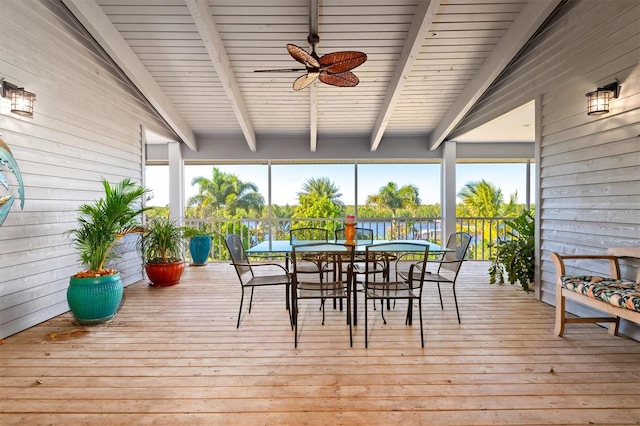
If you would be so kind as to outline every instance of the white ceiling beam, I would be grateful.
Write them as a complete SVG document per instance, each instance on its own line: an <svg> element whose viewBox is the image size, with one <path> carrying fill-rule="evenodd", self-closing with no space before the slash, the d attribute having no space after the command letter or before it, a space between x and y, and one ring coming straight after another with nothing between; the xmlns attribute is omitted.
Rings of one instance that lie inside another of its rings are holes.
<svg viewBox="0 0 640 426"><path fill-rule="evenodd" d="M418 5L415 15L393 76L392 77L383 102L374 126L371 137L371 151L376 151L399 99L407 79L418 56L421 48L440 5L440 0L432 0L430 1L421 1Z"/></svg>
<svg viewBox="0 0 640 426"><path fill-rule="evenodd" d="M449 134L460 122L481 96L493 82L558 5L561 0L529 0L495 48L466 87L460 94L431 134L428 139L428 149L433 150L439 147Z"/></svg>
<svg viewBox="0 0 640 426"><path fill-rule="evenodd" d="M186 0L186 4L190 12L201 37L208 54L216 70L219 79L231 104L236 117L244 135L251 152L256 152L257 149L255 133L247 110L243 98L239 89L230 63L225 50L222 39L217 29L217 27L209 10L209 5L207 0Z"/></svg>
<svg viewBox="0 0 640 426"><path fill-rule="evenodd" d="M62 0L66 6L121 69L146 98L178 136L191 150L197 151L197 145L193 131L136 55L97 3L93 0Z"/></svg>

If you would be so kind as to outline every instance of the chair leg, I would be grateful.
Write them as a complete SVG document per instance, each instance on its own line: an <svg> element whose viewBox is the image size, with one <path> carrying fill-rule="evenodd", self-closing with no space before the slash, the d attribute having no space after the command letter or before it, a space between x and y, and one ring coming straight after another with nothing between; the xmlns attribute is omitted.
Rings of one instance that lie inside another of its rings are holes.
<svg viewBox="0 0 640 426"><path fill-rule="evenodd" d="M406 320L405 325L412 325L413 313L413 300L409 299L408 298L408 303Z"/></svg>
<svg viewBox="0 0 640 426"><path fill-rule="evenodd" d="M290 318L290 322L291 330L295 329L294 328L294 325L293 310L290 310L289 313Z"/></svg>
<svg viewBox="0 0 640 426"><path fill-rule="evenodd" d="M422 307L422 303L421 298L418 299L419 311L420 326L421 340L421 347L424 348L424 343L423 324Z"/></svg>
<svg viewBox="0 0 640 426"><path fill-rule="evenodd" d="M292 328L294 331L294 348L297 348L298 326L297 316L298 312L297 299L295 296L292 301L292 311L291 309L293 322Z"/></svg>
<svg viewBox="0 0 640 426"><path fill-rule="evenodd" d="M349 326L350 343L350 347L353 347L353 338L352 323L350 319L350 314L351 310L350 303L350 299L348 296L347 298L346 306L347 310L346 316L347 318L347 322ZM341 301L342 303L342 299L340 299Z"/></svg>
<svg viewBox="0 0 640 426"><path fill-rule="evenodd" d="M456 310L458 322L459 324L461 323L459 311L458 305L455 288L455 283L454 283L452 288L453 290L454 299Z"/></svg>
<svg viewBox="0 0 640 426"><path fill-rule="evenodd" d="M243 304L244 294L244 287L242 287L242 291L240 305L239 311L238 315L237 328L239 328L241 317L242 308Z"/></svg>
<svg viewBox="0 0 640 426"><path fill-rule="evenodd" d="M365 348L368 348L368 298L366 294L366 288L365 290L364 306L365 326ZM374 302L374 307L375 305L375 300Z"/></svg>
<svg viewBox="0 0 640 426"><path fill-rule="evenodd" d="M287 284L285 287L286 287L286 306L290 320L290 324L292 331L294 327L293 311L293 308L291 300L291 296L290 289L291 291L291 286Z"/></svg>
<svg viewBox="0 0 640 426"><path fill-rule="evenodd" d="M438 287L439 297L442 311L444 309L443 304L442 295L441 293L440 282L437 282L437 289Z"/></svg>
<svg viewBox="0 0 640 426"><path fill-rule="evenodd" d="M286 309L289 310L290 310L290 284L286 284L285 287L285 291Z"/></svg>
<svg viewBox="0 0 640 426"><path fill-rule="evenodd" d="M409 301L407 309L407 312L405 320L405 325L411 325L412 321L412 308L411 310L412 304L410 300Z"/></svg>
<svg viewBox="0 0 640 426"><path fill-rule="evenodd" d="M252 303L253 296L255 287L251 287L251 292L249 308L248 312L251 313Z"/></svg>

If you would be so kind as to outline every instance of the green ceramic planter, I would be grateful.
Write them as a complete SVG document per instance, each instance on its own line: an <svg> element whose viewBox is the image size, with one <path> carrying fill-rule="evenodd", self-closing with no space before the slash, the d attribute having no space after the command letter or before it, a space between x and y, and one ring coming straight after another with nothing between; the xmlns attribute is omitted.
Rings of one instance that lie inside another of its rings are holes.
<svg viewBox="0 0 640 426"><path fill-rule="evenodd" d="M205 265L209 255L211 249L212 241L211 236L207 235L196 235L191 238L189 243L189 247L192 260L192 264L198 266Z"/></svg>
<svg viewBox="0 0 640 426"><path fill-rule="evenodd" d="M71 311L79 324L86 325L98 324L106 322L115 317L123 295L123 286L119 272L113 275L88 278L81 278L71 277L69 286L67 290L67 300Z"/></svg>

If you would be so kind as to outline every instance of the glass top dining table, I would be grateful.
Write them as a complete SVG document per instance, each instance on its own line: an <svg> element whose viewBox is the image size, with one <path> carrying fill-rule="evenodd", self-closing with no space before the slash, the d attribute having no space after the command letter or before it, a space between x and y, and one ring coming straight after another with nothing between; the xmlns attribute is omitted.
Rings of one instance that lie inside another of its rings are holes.
<svg viewBox="0 0 640 426"><path fill-rule="evenodd" d="M301 245L321 242L316 240L311 241L303 240L295 240L292 242L289 239L285 240L278 240L264 241L246 250L247 254L291 253L293 245ZM378 244L393 242L408 243L406 249L409 252L416 244L429 247L429 253L440 253L451 252L456 251L425 240L374 240L373 243L358 243L355 247L355 252L365 252L365 248L369 245L371 250ZM345 240L339 240L334 242L345 244ZM328 242L333 244L333 241Z"/></svg>
<svg viewBox="0 0 640 426"><path fill-rule="evenodd" d="M270 241L264 241L246 250L247 254L259 255L274 254L280 254L284 255L285 261L285 267L289 270L289 256L294 246L299 250L303 250L308 248L303 246L310 243L309 250L318 250L324 241L295 240L292 242L289 240L272 240ZM376 245L380 245L380 251L388 251L388 246L382 244L392 242L401 244L395 245L394 249L404 252L415 252L424 251L425 246L429 246L429 253L434 254L441 254L449 252L455 252L455 250L424 240L374 240L374 243L356 244L354 251L361 254L366 253L367 246L370 252L376 250ZM335 243L345 244L345 240L327 242L327 250L334 251L337 249ZM357 302L354 297L352 306L353 312L353 324L357 326ZM343 249L347 250L346 245Z"/></svg>

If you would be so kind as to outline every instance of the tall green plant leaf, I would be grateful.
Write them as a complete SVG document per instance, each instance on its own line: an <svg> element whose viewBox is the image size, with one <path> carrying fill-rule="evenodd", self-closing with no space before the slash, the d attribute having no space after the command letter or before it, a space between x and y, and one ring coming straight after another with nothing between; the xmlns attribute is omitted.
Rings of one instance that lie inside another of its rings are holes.
<svg viewBox="0 0 640 426"><path fill-rule="evenodd" d="M149 208L135 207L141 203L143 197L149 190L138 185L127 178L112 186L106 179L102 179L105 195L91 204L82 204L78 210L80 214L77 220L78 227L67 232L73 239L74 247L78 250L80 262L92 271L102 271L106 261L118 256L113 252L113 248L118 241L126 235L142 231L136 217Z"/></svg>

